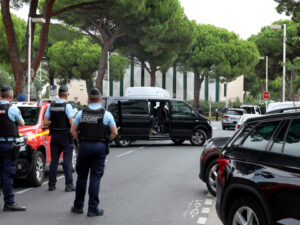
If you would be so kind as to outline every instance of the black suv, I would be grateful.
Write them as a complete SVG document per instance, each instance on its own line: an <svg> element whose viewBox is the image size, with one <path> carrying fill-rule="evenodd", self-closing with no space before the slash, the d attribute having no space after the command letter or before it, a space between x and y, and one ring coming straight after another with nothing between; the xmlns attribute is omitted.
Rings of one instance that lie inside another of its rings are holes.
<svg viewBox="0 0 300 225"><path fill-rule="evenodd" d="M186 103L183 101L175 99L166 99L160 98L156 99L150 98L114 97L109 97L107 98L103 98L102 103L105 109L111 112L115 119L119 132L119 134L115 141L117 145L122 147L129 146L133 140L167 140L171 139L175 144L182 144L185 140L189 140L194 145L202 146L212 135L212 128L208 119L197 112ZM151 110L152 106L152 111L159 112L163 106L163 108L165 115L164 119L155 119L155 132L151 132Z"/></svg>
<svg viewBox="0 0 300 225"><path fill-rule="evenodd" d="M249 119L243 126L224 147L218 160L219 172L217 182L217 197L216 208L219 216L223 223L227 225L248 224L270 225L277 223L281 224L289 218L300 223L300 113L295 111L278 114L265 115L261 117Z"/></svg>

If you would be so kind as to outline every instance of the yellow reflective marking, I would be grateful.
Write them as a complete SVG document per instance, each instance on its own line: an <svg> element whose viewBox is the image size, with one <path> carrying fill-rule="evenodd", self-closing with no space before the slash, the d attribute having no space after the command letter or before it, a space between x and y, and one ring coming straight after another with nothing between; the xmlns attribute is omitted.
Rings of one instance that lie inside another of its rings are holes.
<svg viewBox="0 0 300 225"><path fill-rule="evenodd" d="M28 140L31 140L35 138L49 134L49 130L45 131L41 133L39 133L35 135L33 135L28 137Z"/></svg>

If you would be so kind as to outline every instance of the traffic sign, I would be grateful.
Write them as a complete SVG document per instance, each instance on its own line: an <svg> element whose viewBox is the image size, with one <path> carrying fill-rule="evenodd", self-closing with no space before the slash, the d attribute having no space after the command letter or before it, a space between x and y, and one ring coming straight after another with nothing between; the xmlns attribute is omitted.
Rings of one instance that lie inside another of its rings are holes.
<svg viewBox="0 0 300 225"><path fill-rule="evenodd" d="M265 99L269 99L270 97L270 93L267 91L266 90L263 94L263 98Z"/></svg>

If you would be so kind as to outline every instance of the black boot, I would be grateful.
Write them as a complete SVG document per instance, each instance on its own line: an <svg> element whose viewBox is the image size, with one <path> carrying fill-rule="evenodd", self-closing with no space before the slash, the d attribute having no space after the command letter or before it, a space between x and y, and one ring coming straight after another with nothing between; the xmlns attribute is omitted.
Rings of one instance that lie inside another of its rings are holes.
<svg viewBox="0 0 300 225"><path fill-rule="evenodd" d="M16 203L15 202L11 204L5 203L4 206L3 211L26 211L26 207L24 206L20 206Z"/></svg>
<svg viewBox="0 0 300 225"><path fill-rule="evenodd" d="M104 214L104 210L103 209L99 209L96 211L88 211L87 215L88 217L101 216Z"/></svg>

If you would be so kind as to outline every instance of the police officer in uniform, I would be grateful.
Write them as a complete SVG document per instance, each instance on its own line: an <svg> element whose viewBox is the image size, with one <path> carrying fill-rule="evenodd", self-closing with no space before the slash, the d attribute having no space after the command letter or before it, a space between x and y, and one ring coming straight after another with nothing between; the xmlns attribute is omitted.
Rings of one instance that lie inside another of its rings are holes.
<svg viewBox="0 0 300 225"><path fill-rule="evenodd" d="M75 191L73 184L72 170L73 144L73 139L70 133L70 128L72 124L74 115L73 110L71 105L67 103L68 93L68 87L64 86L60 86L58 94L59 98L56 102L52 103L48 108L45 115L44 122L44 126L50 126L51 142L50 144L51 148L51 159L49 177L49 191L52 191L56 189L56 181L59 158L63 151L63 165L65 177L65 192Z"/></svg>
<svg viewBox="0 0 300 225"><path fill-rule="evenodd" d="M11 86L7 84L1 85L0 115L0 179L2 180L2 184L4 199L5 204L3 210L6 211L25 211L27 208L18 206L14 200L13 183L13 177L16 172L16 163L13 152L12 144L15 138L18 137L18 126L24 126L24 121L19 110L16 106L10 105L13 98L13 91Z"/></svg>
<svg viewBox="0 0 300 225"><path fill-rule="evenodd" d="M103 216L104 210L98 208L99 200L100 181L104 172L105 162L107 151L107 141L112 140L117 136L118 132L114 119L111 113L102 108L101 104L101 97L100 92L97 88L93 88L90 92L89 99L89 103L88 107L77 113L71 128L71 133L75 139L79 139L79 148L76 169L77 174L78 174L76 186L76 195L74 205L71 209L71 212L80 214L83 213L84 201L86 190L86 186L89 172L90 172L89 195L88 211L87 216L91 217L94 216Z"/></svg>

